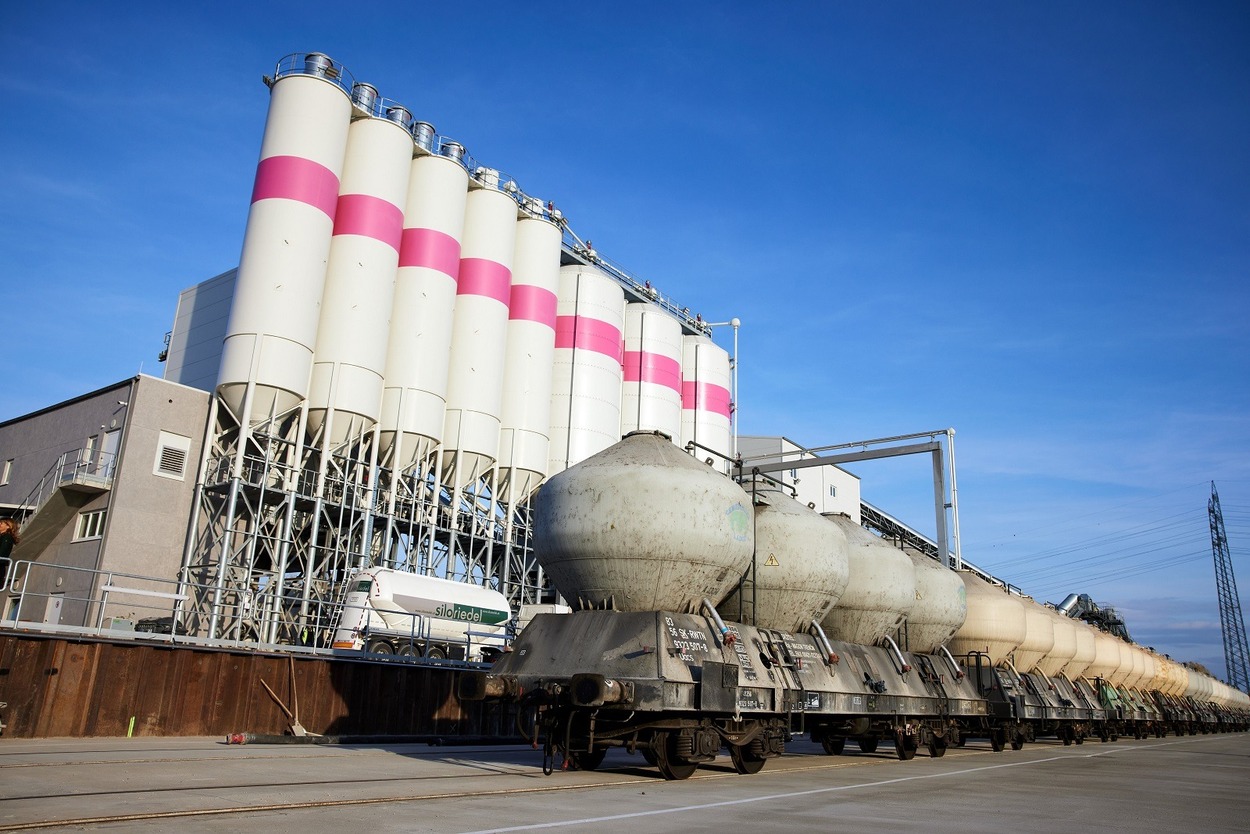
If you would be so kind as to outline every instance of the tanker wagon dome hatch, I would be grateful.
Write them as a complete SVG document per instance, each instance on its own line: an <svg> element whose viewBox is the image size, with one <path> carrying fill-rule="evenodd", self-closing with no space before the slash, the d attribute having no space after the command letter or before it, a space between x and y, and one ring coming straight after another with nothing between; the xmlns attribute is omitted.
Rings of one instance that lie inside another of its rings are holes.
<svg viewBox="0 0 1250 834"><path fill-rule="evenodd" d="M505 597L494 590L459 582L384 568L372 568L361 573L344 602L342 620L336 632L333 647L337 649L366 650L372 653L474 661L487 660L506 648L512 611Z"/></svg>
<svg viewBox="0 0 1250 834"><path fill-rule="evenodd" d="M735 586L750 563L754 542L750 496L732 480L676 447L663 433L633 432L616 444L553 476L540 488L535 505L534 536L536 557L565 599L580 608L613 608L620 611L696 611L704 598L718 602Z"/></svg>

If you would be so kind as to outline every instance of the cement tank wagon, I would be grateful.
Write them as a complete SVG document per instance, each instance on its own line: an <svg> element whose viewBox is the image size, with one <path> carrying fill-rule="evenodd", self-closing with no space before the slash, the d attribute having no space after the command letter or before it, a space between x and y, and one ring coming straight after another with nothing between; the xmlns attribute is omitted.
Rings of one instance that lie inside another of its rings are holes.
<svg viewBox="0 0 1250 834"><path fill-rule="evenodd" d="M1012 659L1016 670L1022 674L1032 671L1054 646L1055 638L1055 624L1044 607L1027 597L1020 599L1024 610L1026 630L1024 638L1014 651Z"/></svg>
<svg viewBox="0 0 1250 834"><path fill-rule="evenodd" d="M905 644L910 651L929 653L945 643L963 624L967 615L966 592L962 581L954 571L944 567L935 560L914 550L905 550L915 569L916 583L916 600L905 622Z"/></svg>
<svg viewBox="0 0 1250 834"><path fill-rule="evenodd" d="M714 604L736 585L750 563L754 542L750 498L737 484L676 447L667 436L653 433L632 433L617 444L550 478L536 494L533 526L536 557L562 595L576 607L612 607L622 611L695 611L705 598Z"/></svg>
<svg viewBox="0 0 1250 834"><path fill-rule="evenodd" d="M792 498L775 485L767 482L760 482L746 486L754 502L755 524L754 588L735 589L717 608L723 617L738 622L749 622L758 627L793 632L807 631L813 621L820 622L845 591L850 577L848 547L845 535L837 525Z"/></svg>
<svg viewBox="0 0 1250 834"><path fill-rule="evenodd" d="M827 614L822 624L831 639L873 646L885 636L894 634L915 605L915 567L905 553L868 532L846 516L837 515L828 517L847 537L851 579L840 601Z"/></svg>
<svg viewBox="0 0 1250 834"><path fill-rule="evenodd" d="M956 655L980 652L988 656L991 665L998 666L1025 638L1027 626L1022 602L1002 588L992 585L971 572L961 572L967 595L967 617L964 624L949 642L949 650Z"/></svg>

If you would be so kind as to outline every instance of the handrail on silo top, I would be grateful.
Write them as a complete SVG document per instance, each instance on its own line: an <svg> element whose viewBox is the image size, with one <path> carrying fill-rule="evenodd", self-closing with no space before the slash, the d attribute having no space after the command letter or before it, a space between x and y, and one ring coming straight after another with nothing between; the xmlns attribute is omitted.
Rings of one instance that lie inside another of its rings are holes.
<svg viewBox="0 0 1250 834"><path fill-rule="evenodd" d="M344 66L323 53L310 52L289 54L278 61L272 78L265 77L266 84L270 86L279 79L292 75L306 75L320 78L339 87L350 96L355 82L354 78Z"/></svg>

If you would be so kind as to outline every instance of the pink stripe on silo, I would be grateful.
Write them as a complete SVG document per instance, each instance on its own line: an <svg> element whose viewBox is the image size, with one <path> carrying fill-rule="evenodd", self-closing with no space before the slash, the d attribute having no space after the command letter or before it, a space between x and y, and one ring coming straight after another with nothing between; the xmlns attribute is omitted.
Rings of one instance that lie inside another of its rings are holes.
<svg viewBox="0 0 1250 834"><path fill-rule="evenodd" d="M506 306L509 302L511 274L510 269L502 264L487 259L477 258L461 258L459 266L457 295L475 295L488 297L497 300Z"/></svg>
<svg viewBox="0 0 1250 834"><path fill-rule="evenodd" d="M550 291L534 285L513 284L510 291L509 312L509 319L531 321L548 326L554 330L556 326L557 296Z"/></svg>
<svg viewBox="0 0 1250 834"><path fill-rule="evenodd" d="M402 232L399 263L399 267L424 267L439 271L455 279L458 275L460 264L460 243L452 236L436 230L423 228L405 228Z"/></svg>
<svg viewBox="0 0 1250 834"><path fill-rule="evenodd" d="M600 353L620 363L622 359L623 349L620 329L607 322L587 317L571 316L558 316L556 326L556 348L575 348Z"/></svg>
<svg viewBox="0 0 1250 834"><path fill-rule="evenodd" d="M339 179L331 170L316 162L300 157L279 155L263 159L258 163L251 203L266 199L289 199L307 204L322 211L333 220L335 216L338 197Z"/></svg>
<svg viewBox="0 0 1250 834"><path fill-rule="evenodd" d="M627 351L623 358L624 382L646 382L660 385L678 392L682 391L681 369L680 363L671 357L648 352Z"/></svg>
<svg viewBox="0 0 1250 834"><path fill-rule="evenodd" d="M725 388L714 384L685 381L682 385L682 406L684 410L706 411L721 415L727 418L731 416L731 403L730 392Z"/></svg>
<svg viewBox="0 0 1250 834"><path fill-rule="evenodd" d="M399 207L383 199L368 194L344 194L339 197L333 232L334 235L357 235L371 238L391 246L398 253L403 233L403 214Z"/></svg>

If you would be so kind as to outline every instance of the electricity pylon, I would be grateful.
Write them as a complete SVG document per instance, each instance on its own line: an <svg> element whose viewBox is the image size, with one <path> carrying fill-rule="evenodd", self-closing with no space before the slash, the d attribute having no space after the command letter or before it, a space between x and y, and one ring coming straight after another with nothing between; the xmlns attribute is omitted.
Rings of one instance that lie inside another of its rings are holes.
<svg viewBox="0 0 1250 834"><path fill-rule="evenodd" d="M1235 580L1218 494L1212 481L1212 494L1208 506L1212 544L1228 683L1243 692L1250 692L1250 670L1247 665L1250 652L1247 643L1246 631Z"/></svg>

